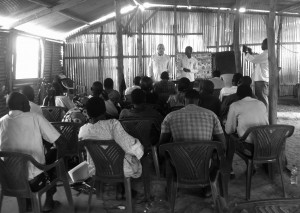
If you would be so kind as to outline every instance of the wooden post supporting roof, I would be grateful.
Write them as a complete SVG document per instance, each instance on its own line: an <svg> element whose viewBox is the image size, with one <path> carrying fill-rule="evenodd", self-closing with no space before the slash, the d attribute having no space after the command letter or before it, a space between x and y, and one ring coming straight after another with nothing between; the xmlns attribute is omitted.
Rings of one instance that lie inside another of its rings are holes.
<svg viewBox="0 0 300 213"><path fill-rule="evenodd" d="M99 40L98 53L99 51L98 66L99 78L100 82L103 82L104 78L103 80L103 73L101 61L102 51L102 47L103 31L103 26L101 26L101 30Z"/></svg>
<svg viewBox="0 0 300 213"><path fill-rule="evenodd" d="M142 55L143 55L142 32L142 27L143 29L142 22L142 13L139 9L138 14L138 24L137 28L138 34L137 41L137 45L138 63L138 76L142 76L147 74L146 71L144 73L143 66L143 60Z"/></svg>
<svg viewBox="0 0 300 213"><path fill-rule="evenodd" d="M267 26L268 48L269 71L269 123L272 124L276 124L277 122L277 110L278 92L277 94L278 86L278 70L276 61L275 42L275 31L274 27L275 21L275 15L277 0L270 0L270 10L268 22Z"/></svg>
<svg viewBox="0 0 300 213"><path fill-rule="evenodd" d="M233 41L233 46L235 57L235 62L236 72L238 73L242 73L241 63L241 59L240 44L239 38L240 24L240 19L239 6L239 1L237 0L236 3L237 10L236 11L234 20L234 24Z"/></svg>
<svg viewBox="0 0 300 213"><path fill-rule="evenodd" d="M123 92L125 83L124 76L123 56L123 52L122 29L121 16L120 11L121 7L120 2L122 0L114 0L115 4L116 20L116 26L117 44L117 71L119 90L119 91L122 96Z"/></svg>
<svg viewBox="0 0 300 213"><path fill-rule="evenodd" d="M279 23L277 37L276 50L277 52L276 57L277 55L277 65L278 69L279 69L280 65L281 52L281 48L282 32L282 27L284 16L280 16L278 17L279 19ZM279 89L280 83L280 79L278 75L278 96L280 92L280 87ZM281 72L282 75L282 70L277 70Z"/></svg>

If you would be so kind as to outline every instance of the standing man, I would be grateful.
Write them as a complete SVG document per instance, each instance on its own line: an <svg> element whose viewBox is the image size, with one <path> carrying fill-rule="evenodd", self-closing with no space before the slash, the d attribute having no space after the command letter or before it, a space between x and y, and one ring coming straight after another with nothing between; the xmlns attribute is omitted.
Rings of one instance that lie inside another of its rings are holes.
<svg viewBox="0 0 300 213"><path fill-rule="evenodd" d="M245 59L255 64L255 69L252 75L252 79L254 80L255 90L255 95L257 96L258 100L262 101L266 106L268 110L268 103L269 83L269 73L268 52L268 48L267 39L264 39L261 45L261 47L263 51L264 52L258 55L252 55L252 51L251 48L247 48L245 45L243 48L243 52L247 53Z"/></svg>
<svg viewBox="0 0 300 213"><path fill-rule="evenodd" d="M150 61L148 73L152 79L156 82L156 81L160 81L160 76L162 72L167 71L169 74L170 76L172 73L172 69L170 56L164 54L165 48L163 44L159 44L157 48L157 54L155 54L152 56Z"/></svg>
<svg viewBox="0 0 300 213"><path fill-rule="evenodd" d="M189 79L191 83L195 81L194 73L197 73L198 71L198 62L195 58L191 56L192 52L192 48L191 46L187 46L185 49L185 54L182 59L178 64L178 72L179 76L176 77L179 79L185 77Z"/></svg>

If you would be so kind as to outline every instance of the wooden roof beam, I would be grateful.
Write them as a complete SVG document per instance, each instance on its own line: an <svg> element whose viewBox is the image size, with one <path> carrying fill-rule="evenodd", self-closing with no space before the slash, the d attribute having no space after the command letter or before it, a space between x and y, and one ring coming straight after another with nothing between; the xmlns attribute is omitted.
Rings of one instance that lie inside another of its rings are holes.
<svg viewBox="0 0 300 213"><path fill-rule="evenodd" d="M59 12L60 11L77 5L82 3L87 0L72 0L65 3L60 4L47 9L41 11L34 14L28 16L22 19L17 21L10 26L10 28L14 28L18 26L29 22L47 15L55 12Z"/></svg>
<svg viewBox="0 0 300 213"><path fill-rule="evenodd" d="M290 6L286 7L279 11L277 12L284 12L294 10L300 8L300 3L296 3Z"/></svg>
<svg viewBox="0 0 300 213"><path fill-rule="evenodd" d="M81 18L66 11L63 12L61 11L56 12L62 15L72 19L78 22L83 23L89 25L89 22ZM50 4L41 0L27 0L30 2L41 5L42 6L49 8L53 8L55 5Z"/></svg>

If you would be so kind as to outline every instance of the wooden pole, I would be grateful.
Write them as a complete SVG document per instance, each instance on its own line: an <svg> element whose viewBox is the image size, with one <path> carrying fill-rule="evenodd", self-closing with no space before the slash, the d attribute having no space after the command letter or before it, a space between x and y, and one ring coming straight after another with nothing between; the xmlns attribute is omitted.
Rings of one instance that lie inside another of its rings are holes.
<svg viewBox="0 0 300 213"><path fill-rule="evenodd" d="M104 78L103 80L103 73L101 65L102 65L101 62L102 51L102 47L103 31L103 26L101 26L101 30L100 34L98 50L99 51L98 64L98 68L99 78L100 82L103 82Z"/></svg>
<svg viewBox="0 0 300 213"><path fill-rule="evenodd" d="M142 56L143 54L143 50L142 33L142 27L143 29L142 22L142 13L139 9L138 15L137 13L138 21L138 26L137 31L138 29L137 45L138 61L138 76L140 76L147 75L147 74L143 69L143 60Z"/></svg>
<svg viewBox="0 0 300 213"><path fill-rule="evenodd" d="M116 20L116 26L117 44L117 54L118 60L117 64L118 64L117 68L118 72L118 81L119 91L122 96L123 92L123 91L125 87L124 73L123 58L123 52L122 29L121 16L120 12L121 6L120 1L122 0L114 0L115 4Z"/></svg>
<svg viewBox="0 0 300 213"><path fill-rule="evenodd" d="M217 29L216 44L216 52L219 52L219 46L220 32L220 8L217 13Z"/></svg>
<svg viewBox="0 0 300 213"><path fill-rule="evenodd" d="M175 58L177 54L179 52L178 49L178 37L177 33L178 35L177 30L177 9L176 11L177 7L175 4L174 9L174 24L173 28L174 32L174 37L175 45L174 43L175 47Z"/></svg>
<svg viewBox="0 0 300 213"><path fill-rule="evenodd" d="M281 50L281 43L282 35L281 37L282 33L282 25L284 17L285 16L281 16L277 17L279 18L279 25L277 37L277 45L276 43L277 49L276 48L277 55L276 53L277 57L277 65L278 69L280 66ZM280 93L280 79L278 76L278 96ZM282 75L282 71L281 69L281 73Z"/></svg>
<svg viewBox="0 0 300 213"><path fill-rule="evenodd" d="M236 7L237 9L235 14L234 23L233 41L233 45L235 57L236 74L237 73L242 73L241 62L241 58L240 45L239 47L240 42L239 38L240 24L240 20L239 5L240 5L238 0L236 2Z"/></svg>
<svg viewBox="0 0 300 213"><path fill-rule="evenodd" d="M277 122L277 108L278 92L277 94L278 88L278 72L276 59L275 42L275 32L274 28L275 20L275 15L277 0L270 0L270 10L268 22L267 26L268 48L269 71L269 123L272 124L276 124Z"/></svg>

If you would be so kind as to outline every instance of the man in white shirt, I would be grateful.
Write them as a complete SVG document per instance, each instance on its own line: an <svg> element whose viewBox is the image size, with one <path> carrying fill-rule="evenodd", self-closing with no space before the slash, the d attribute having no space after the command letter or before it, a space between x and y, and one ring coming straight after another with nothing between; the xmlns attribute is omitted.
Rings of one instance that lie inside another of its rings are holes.
<svg viewBox="0 0 300 213"><path fill-rule="evenodd" d="M157 48L157 54L154 54L151 58L148 71L148 75L154 80L152 81L160 81L160 76L162 72L167 71L171 77L172 73L172 68L170 56L164 54L165 48L163 44L159 44Z"/></svg>
<svg viewBox="0 0 300 213"><path fill-rule="evenodd" d="M268 50L267 39L264 39L261 46L263 53L262 53L258 55L252 55L252 51L250 48L244 47L242 51L246 53L245 59L255 64L255 69L253 73L252 74L252 79L254 80L255 90L255 95L257 96L258 100L262 101L266 106L268 109L268 103L269 83L269 71L268 54Z"/></svg>
<svg viewBox="0 0 300 213"><path fill-rule="evenodd" d="M221 89L219 97L220 101L223 102L224 97L236 93L238 84L240 80L243 76L241 73L236 73L233 75L232 82L232 86L230 87L225 87Z"/></svg>
<svg viewBox="0 0 300 213"><path fill-rule="evenodd" d="M119 121L115 119L111 119L107 120L105 115L106 109L105 105L104 100L99 97L91 97L87 102L86 106L88 114L90 118L90 123L84 125L80 128L79 135L79 140L91 139L96 140L113 140L124 150L125 154L123 169L124 169L124 177L132 177L136 178L140 176L142 172L142 168L139 161L144 153L143 147L139 140L134 138L127 133L124 129ZM94 164L88 152L87 157L87 161L89 165L89 171L92 176L96 170ZM130 158L136 158L135 165L130 164L127 160ZM135 167L139 168L136 170L133 168Z"/></svg>
<svg viewBox="0 0 300 213"><path fill-rule="evenodd" d="M61 139L60 135L54 127L42 116L36 113L29 112L30 108L29 102L25 96L17 92L12 92L7 99L7 105L9 109L9 113L0 119L0 151L8 151L24 153L30 155L41 164L52 164L56 159L56 149L47 150L46 157L44 153L43 139L50 143L61 143ZM40 182L40 178L44 173L31 164L28 165L29 175L28 179L31 186L36 185L36 181ZM46 192L46 199L43 210L47 211L51 210L54 206L53 196L56 191L55 187ZM48 172L50 179L55 178L51 171Z"/></svg>
<svg viewBox="0 0 300 213"><path fill-rule="evenodd" d="M198 72L198 62L195 58L191 56L192 52L192 48L191 46L187 46L185 49L185 54L182 58L181 61L179 61L177 69L178 69L177 78L178 79L185 77L189 79L191 83L195 81L195 77L194 74Z"/></svg>

